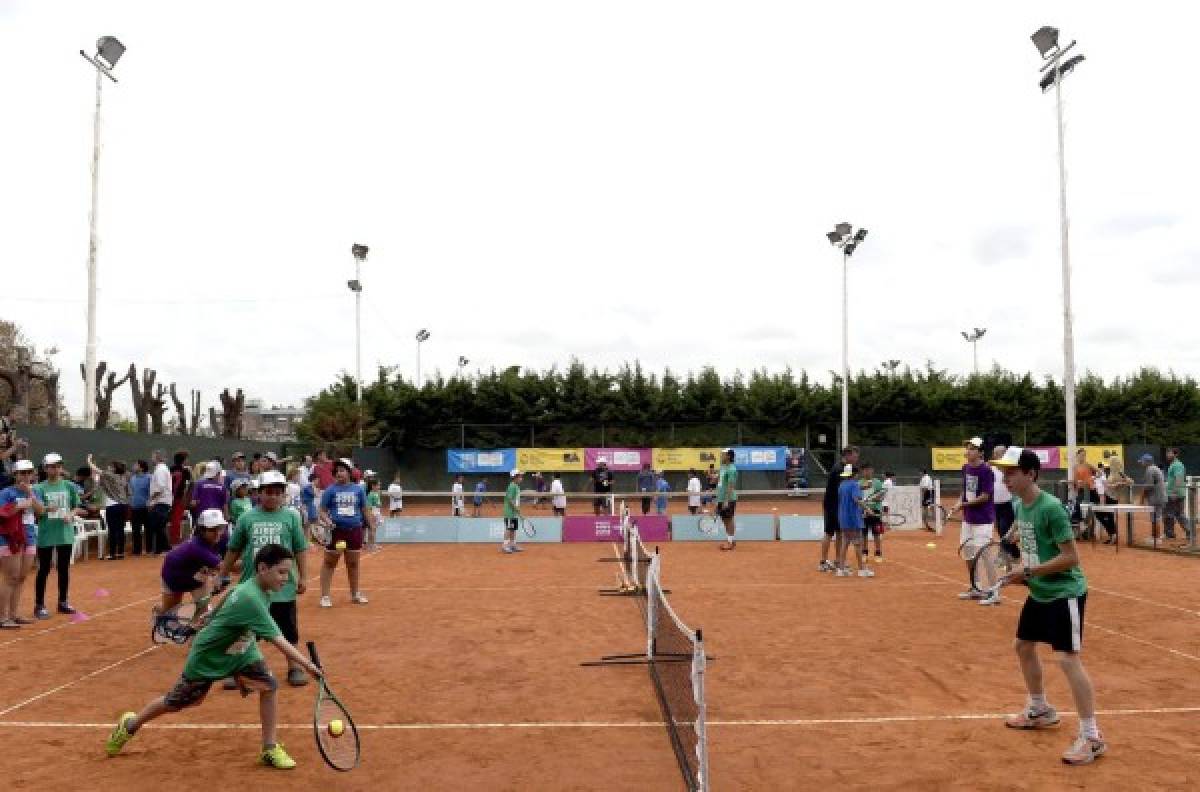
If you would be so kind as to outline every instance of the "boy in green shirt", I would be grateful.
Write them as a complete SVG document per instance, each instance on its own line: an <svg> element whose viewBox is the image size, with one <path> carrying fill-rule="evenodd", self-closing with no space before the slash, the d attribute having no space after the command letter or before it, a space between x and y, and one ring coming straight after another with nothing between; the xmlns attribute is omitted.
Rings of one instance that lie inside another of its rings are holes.
<svg viewBox="0 0 1200 792"><path fill-rule="evenodd" d="M63 477L63 459L58 453L48 453L42 461L47 475L46 480L33 487L46 507L38 520L37 553L38 567L35 583L35 617L40 620L50 619L50 614L45 605L45 592L51 565L57 566L58 590L58 612L69 615L76 613L68 600L70 563L75 539L74 517L85 517L87 512L82 506L79 488L72 482Z"/></svg>
<svg viewBox="0 0 1200 792"><path fill-rule="evenodd" d="M717 508L717 514L721 519L725 530L726 540L719 548L724 551L735 549L735 514L737 503L737 480L738 472L734 463L735 453L733 448L726 448L722 452L716 492Z"/></svg>
<svg viewBox="0 0 1200 792"><path fill-rule="evenodd" d="M257 647L257 639L270 641L293 663L315 678L321 677L321 671L286 641L269 612L270 593L279 591L291 577L293 554L279 544L267 544L254 557L254 576L220 594L196 622L205 624L194 637L181 677L168 693L151 701L140 713L124 712L106 741L106 754L116 756L144 725L157 718L201 703L215 681L230 676L236 679L244 697L254 690L259 693L262 730L262 749L258 760L265 765L281 769L293 769L296 763L276 740L277 709L276 700L277 684Z"/></svg>
<svg viewBox="0 0 1200 792"><path fill-rule="evenodd" d="M1024 583L1030 591L1020 615L1014 645L1028 692L1026 710L1005 720L1007 727L1026 730L1050 728L1060 721L1056 710L1047 703L1037 643L1049 643L1057 653L1059 665L1066 675L1080 720L1080 736L1061 757L1067 765L1087 764L1105 753L1107 746L1097 727L1093 686L1081 660L1083 624L1088 584L1081 568L1070 517L1060 500L1039 488L1040 460L1035 452L1013 447L995 465L1004 470L1004 482L1014 498L1015 522L1006 539L1017 539L1024 567L1005 578L1005 584Z"/></svg>
<svg viewBox="0 0 1200 792"><path fill-rule="evenodd" d="M229 506L229 519L231 523L235 525L241 516L252 509L253 506L248 496L249 486L249 479L238 479L234 485L234 497Z"/></svg>
<svg viewBox="0 0 1200 792"><path fill-rule="evenodd" d="M251 580L255 574L252 560L260 549L269 544L281 545L292 553L295 560L293 571L280 589L270 594L269 612L285 639L295 647L299 646L297 596L306 592L306 553L308 545L297 510L284 506L286 483L283 475L276 471L268 471L260 476L260 503L258 508L242 514L233 529L220 572L220 577L230 577L236 560L242 559L241 583ZM300 666L290 661L287 679L289 685L297 687L307 685L307 679Z"/></svg>
<svg viewBox="0 0 1200 792"><path fill-rule="evenodd" d="M882 499L885 493L882 481L873 476L873 466L865 461L860 468L860 474L863 500L864 534L862 551L864 562L869 558L868 540L873 536L875 541L875 561L880 564L883 560L882 549L882 536L884 529L882 518L883 508Z"/></svg>
<svg viewBox="0 0 1200 792"><path fill-rule="evenodd" d="M1187 540L1191 541L1191 529L1184 513L1184 501L1186 494L1186 468L1179 458L1180 450L1176 447L1169 447L1166 452L1167 469L1165 475L1167 500L1163 510L1164 534L1167 539L1175 539L1175 523L1177 522L1182 526Z"/></svg>
<svg viewBox="0 0 1200 792"><path fill-rule="evenodd" d="M505 527L502 551L507 554L522 552L516 541L516 535L521 515L520 504L520 485L523 479L523 473L518 469L513 469L510 473L510 483L506 490L504 501L504 517Z"/></svg>

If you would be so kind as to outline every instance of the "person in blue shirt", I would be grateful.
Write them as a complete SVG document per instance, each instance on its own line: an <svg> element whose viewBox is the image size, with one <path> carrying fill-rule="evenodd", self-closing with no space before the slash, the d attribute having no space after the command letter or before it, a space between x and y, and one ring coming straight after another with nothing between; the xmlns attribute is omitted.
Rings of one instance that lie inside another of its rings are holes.
<svg viewBox="0 0 1200 792"><path fill-rule="evenodd" d="M652 502L651 492L655 490L656 480L654 472L652 471L649 463L643 463L641 471L637 475L636 484L638 492L642 494L641 501L641 513L645 515L650 513Z"/></svg>
<svg viewBox="0 0 1200 792"><path fill-rule="evenodd" d="M310 523L316 522L318 518L317 503L318 482L320 477L318 473L314 473L309 476L308 482L304 484L301 490L301 500L305 513L307 522Z"/></svg>
<svg viewBox="0 0 1200 792"><path fill-rule="evenodd" d="M10 513L10 520L16 519L20 525L17 535L11 538L0 534L0 630L19 629L34 622L18 615L19 602L24 582L33 567L37 550L37 518L46 512L44 499L34 484L36 477L33 463L24 458L15 462L13 468L14 483L0 491L0 508Z"/></svg>
<svg viewBox="0 0 1200 792"><path fill-rule="evenodd" d="M660 515L666 514L668 503L667 493L671 491L670 485L666 480L665 476L661 471L657 473L656 490L658 494L656 498L656 513Z"/></svg>
<svg viewBox="0 0 1200 792"><path fill-rule="evenodd" d="M484 499L483 494L487 488L485 480L481 478L475 486L474 490L475 494L473 497L473 516L478 517L482 516L483 505Z"/></svg>
<svg viewBox="0 0 1200 792"><path fill-rule="evenodd" d="M338 459L334 465L335 483L322 491L317 518L328 528L332 528L320 574L321 592L320 607L333 607L330 594L332 579L341 554L345 552L347 575L351 592L351 599L354 604L367 604L368 600L360 591L360 561L364 538L364 527L368 525L375 530L374 517L367 508L364 490L359 484L352 482L353 462L347 459Z"/></svg>
<svg viewBox="0 0 1200 792"><path fill-rule="evenodd" d="M146 460L138 459L134 466L134 471L129 480L131 497L130 504L131 509L130 520L132 535L132 555L137 556L143 555L143 536L149 537L148 529L149 509L148 503L150 486L152 478L149 471L149 466Z"/></svg>
<svg viewBox="0 0 1200 792"><path fill-rule="evenodd" d="M846 554L852 545L859 577L873 577L875 573L864 565L861 551L864 527L862 492L854 465L846 464L841 474L842 481L838 489L838 519L840 532L836 576L847 576L851 574L846 564ZM864 462L863 468L870 466Z"/></svg>

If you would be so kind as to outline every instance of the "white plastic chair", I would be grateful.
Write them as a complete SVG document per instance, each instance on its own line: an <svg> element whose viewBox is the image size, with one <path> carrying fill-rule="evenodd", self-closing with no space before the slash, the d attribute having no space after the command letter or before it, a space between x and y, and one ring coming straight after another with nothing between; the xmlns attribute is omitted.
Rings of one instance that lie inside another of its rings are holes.
<svg viewBox="0 0 1200 792"><path fill-rule="evenodd" d="M75 538L72 556L72 564L76 561L77 556L82 555L83 560L87 560L87 544L89 539L96 538L97 542L97 556L103 558L106 542L106 535L101 520L89 519L75 517L73 521L75 529Z"/></svg>

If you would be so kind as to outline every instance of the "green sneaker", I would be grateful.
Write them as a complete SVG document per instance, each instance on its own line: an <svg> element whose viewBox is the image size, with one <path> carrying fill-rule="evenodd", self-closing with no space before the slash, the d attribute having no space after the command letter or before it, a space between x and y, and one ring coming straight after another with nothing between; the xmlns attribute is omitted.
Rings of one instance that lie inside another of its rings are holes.
<svg viewBox="0 0 1200 792"><path fill-rule="evenodd" d="M286 752L282 743L277 743L273 748L267 749L263 749L260 755L260 760L262 764L279 769L292 769L296 767L296 763Z"/></svg>
<svg viewBox="0 0 1200 792"><path fill-rule="evenodd" d="M127 726L130 721L136 717L136 713L132 712L125 712L120 716L116 725L107 739L105 748L108 756L113 757L117 755L126 743L132 739L134 735L127 730Z"/></svg>

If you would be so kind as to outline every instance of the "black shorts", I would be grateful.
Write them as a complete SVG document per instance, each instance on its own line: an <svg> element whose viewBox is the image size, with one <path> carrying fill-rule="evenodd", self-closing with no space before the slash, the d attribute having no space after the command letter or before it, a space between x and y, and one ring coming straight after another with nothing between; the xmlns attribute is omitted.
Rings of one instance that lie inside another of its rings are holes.
<svg viewBox="0 0 1200 792"><path fill-rule="evenodd" d="M1003 538L1012 527L1015 520L1014 508L1011 502L995 504L995 523L998 535Z"/></svg>
<svg viewBox="0 0 1200 792"><path fill-rule="evenodd" d="M834 537L839 533L840 529L837 513L835 512L832 514L826 513L824 516L824 532L827 537Z"/></svg>
<svg viewBox="0 0 1200 792"><path fill-rule="evenodd" d="M505 530L515 532L519 529L519 518L515 517L509 518L504 518Z"/></svg>
<svg viewBox="0 0 1200 792"><path fill-rule="evenodd" d="M1050 644L1055 651L1070 652L1081 652L1086 598L1086 593L1077 598L1058 599L1042 603L1028 596L1020 615L1016 635L1019 640Z"/></svg>
<svg viewBox="0 0 1200 792"><path fill-rule="evenodd" d="M722 518L733 518L735 515L737 505L737 501L730 501L725 506L718 505L717 510L718 516Z"/></svg>
<svg viewBox="0 0 1200 792"><path fill-rule="evenodd" d="M881 536L884 532L882 519L878 517L864 516L864 532L877 537Z"/></svg>
<svg viewBox="0 0 1200 792"><path fill-rule="evenodd" d="M269 606L269 612L285 639L296 647L299 643L297 602L293 601L288 602L272 602Z"/></svg>
<svg viewBox="0 0 1200 792"><path fill-rule="evenodd" d="M922 506L926 506L925 507L933 505L934 499L934 494L932 490L922 490Z"/></svg>
<svg viewBox="0 0 1200 792"><path fill-rule="evenodd" d="M190 680L183 675L164 697L164 704L172 712L200 704L206 696L215 680L210 679L200 680ZM264 661L259 660L240 669L232 675L244 697L255 691L276 691L278 684Z"/></svg>

